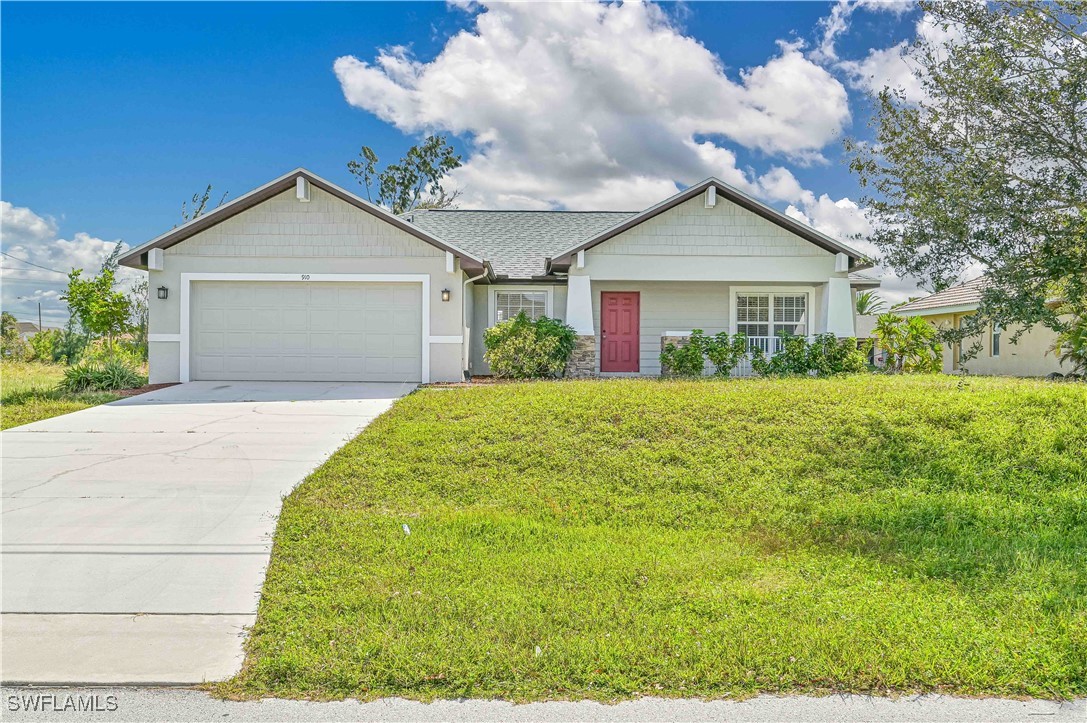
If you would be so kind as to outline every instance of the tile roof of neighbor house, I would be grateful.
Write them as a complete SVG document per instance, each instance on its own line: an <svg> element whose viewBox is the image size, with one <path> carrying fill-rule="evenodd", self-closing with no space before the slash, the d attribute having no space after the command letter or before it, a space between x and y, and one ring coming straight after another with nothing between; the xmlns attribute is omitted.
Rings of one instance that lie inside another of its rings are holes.
<svg viewBox="0 0 1087 723"><path fill-rule="evenodd" d="M529 278L545 274L545 260L579 242L587 240L621 222L635 216L639 212L583 211L498 211L484 210L428 209L408 212L404 218L437 237L453 240L465 250L489 261L497 277Z"/></svg>
<svg viewBox="0 0 1087 723"><path fill-rule="evenodd" d="M36 332L39 330L36 324L31 322L27 322L19 321L17 324L17 329L19 333Z"/></svg>
<svg viewBox="0 0 1087 723"><path fill-rule="evenodd" d="M981 291L987 279L983 276L978 278L913 301L893 309L895 313L910 312L936 311L944 308L976 305L980 301Z"/></svg>

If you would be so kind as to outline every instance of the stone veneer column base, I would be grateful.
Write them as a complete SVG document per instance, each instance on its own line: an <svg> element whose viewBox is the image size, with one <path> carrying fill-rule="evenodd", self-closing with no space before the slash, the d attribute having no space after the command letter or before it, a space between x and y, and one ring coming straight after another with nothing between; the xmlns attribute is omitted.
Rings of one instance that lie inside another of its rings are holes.
<svg viewBox="0 0 1087 723"><path fill-rule="evenodd" d="M662 336L660 342L660 351L663 353L668 344L673 344L677 347L682 348L690 341L690 336ZM662 363L661 370L661 377L668 377L672 375L671 370Z"/></svg>
<svg viewBox="0 0 1087 723"><path fill-rule="evenodd" d="M578 335L575 341L575 345L564 371L564 377L569 378L588 378L596 376L596 362L595 335Z"/></svg>

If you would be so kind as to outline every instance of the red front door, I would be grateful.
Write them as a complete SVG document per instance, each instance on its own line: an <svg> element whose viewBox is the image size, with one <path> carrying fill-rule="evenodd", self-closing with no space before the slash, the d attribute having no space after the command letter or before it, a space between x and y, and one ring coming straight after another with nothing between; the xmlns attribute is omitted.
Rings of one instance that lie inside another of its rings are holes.
<svg viewBox="0 0 1087 723"><path fill-rule="evenodd" d="M601 372L640 372L639 353L640 318L639 312L640 300L638 292L601 292L601 353L600 368Z"/></svg>

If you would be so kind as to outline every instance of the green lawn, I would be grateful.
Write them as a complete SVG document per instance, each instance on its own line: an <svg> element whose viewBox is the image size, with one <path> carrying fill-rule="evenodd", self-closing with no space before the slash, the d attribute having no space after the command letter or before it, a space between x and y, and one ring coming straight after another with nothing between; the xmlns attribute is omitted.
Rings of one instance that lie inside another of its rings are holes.
<svg viewBox="0 0 1087 723"><path fill-rule="evenodd" d="M72 394L57 391L57 386L63 377L65 367L58 365L48 365L35 362L17 362L5 360L0 363L0 429L5 429L65 414L121 398L116 394L105 392L95 392Z"/></svg>
<svg viewBox="0 0 1087 723"><path fill-rule="evenodd" d="M519 384L421 391L403 400L319 469L286 500L245 667L220 693L240 696L581 698L612 700L645 694L669 696L744 696L760 691L921 691L1061 697L1087 695L1087 385L991 379L861 377L838 380L749 380L729 382L661 382L653 380Z"/></svg>

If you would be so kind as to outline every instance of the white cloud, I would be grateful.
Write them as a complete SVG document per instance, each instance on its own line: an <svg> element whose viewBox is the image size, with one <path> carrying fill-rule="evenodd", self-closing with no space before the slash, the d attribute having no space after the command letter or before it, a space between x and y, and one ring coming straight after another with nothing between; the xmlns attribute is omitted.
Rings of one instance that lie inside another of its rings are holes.
<svg viewBox="0 0 1087 723"><path fill-rule="evenodd" d="M889 12L899 17L917 6L912 0L839 0L831 9L831 13L819 22L819 26L822 31L822 37L818 45L808 56L813 60L820 63L833 63L839 59L836 45L838 38L849 31L853 13L860 9L881 12Z"/></svg>
<svg viewBox="0 0 1087 723"><path fill-rule="evenodd" d="M924 71L912 56L912 42L904 40L890 47L869 49L868 54L862 59L837 61L833 66L845 74L851 87L875 94L887 88L903 91L905 98L913 103L927 99L923 85ZM962 29L951 24L945 26L938 22L931 14L926 12L919 16L914 26L915 38L933 46L939 46L963 42Z"/></svg>
<svg viewBox="0 0 1087 723"><path fill-rule="evenodd" d="M0 256L0 274L3 280L2 307L22 320L37 320L37 303L42 303L43 320L48 325L60 326L68 320L67 306L59 298L68 284L64 274L75 267L90 273L98 273L102 263L118 242L104 240L79 231L70 239L58 238L58 225L54 219L38 215L28 208L15 206L5 201L0 201L0 243L6 256ZM142 272L122 267L117 272L118 288L126 288L142 276Z"/></svg>
<svg viewBox="0 0 1087 723"><path fill-rule="evenodd" d="M528 3L485 6L471 29L453 36L432 62L417 61L404 48L386 49L371 63L349 55L335 60L334 68L347 101L410 133L446 131L468 138L472 149L463 167L452 173L452 180L464 193L464 204L494 207L642 208L662 199L682 186L714 174L738 186L750 185L748 172L737 167L735 155L724 144L728 142L799 163L822 162L821 150L837 139L850 119L846 89L828 71L804 57L800 44L782 42L766 64L729 73L721 60L696 40L681 33L660 8L653 4Z"/></svg>

